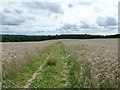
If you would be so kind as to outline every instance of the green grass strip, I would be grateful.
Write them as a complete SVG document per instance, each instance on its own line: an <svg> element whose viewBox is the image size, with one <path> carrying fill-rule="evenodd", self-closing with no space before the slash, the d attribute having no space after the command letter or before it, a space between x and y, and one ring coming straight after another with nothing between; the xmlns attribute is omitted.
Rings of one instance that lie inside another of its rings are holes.
<svg viewBox="0 0 120 90"><path fill-rule="evenodd" d="M38 72L37 76L32 82L30 86L30 88L78 88L80 87L77 72L77 68L79 67L76 67L77 63L75 61L73 57L72 57L65 51L64 46L61 42L59 42L54 44L48 48L41 54L40 55L33 58L31 58L35 60L31 60L34 62L31 62L24 66L24 69L20 72L16 74L8 75L4 80L3 87L6 88L6 87L9 88L9 87L11 88L15 87L15 88L19 87L19 88L24 86L31 77L37 70L39 66L43 64L42 63L47 60L47 61L46 65L42 68L42 70ZM31 59L29 56L28 59Z"/></svg>
<svg viewBox="0 0 120 90"><path fill-rule="evenodd" d="M4 75L3 78L2 84L2 88L20 88L24 86L22 85L26 85L24 84L28 82L27 81L33 74L38 68L46 59L48 55L48 51L47 51L49 47L50 49L52 45L50 46L44 50L42 51L43 52L34 57L28 56L24 59L28 59L25 61L28 61L27 64L26 64L20 67L24 67L23 68L20 72L15 73L11 73L7 75Z"/></svg>
<svg viewBox="0 0 120 90"><path fill-rule="evenodd" d="M50 64L46 64L46 65L38 75L37 77L32 83L30 87L35 88L75 88L79 87L78 80L77 75L76 77L75 66L74 68L75 64L74 59L70 57L67 56L70 54L66 53L65 49L64 51L64 46L63 44L59 42L59 43L55 45L51 48L49 50L49 55L50 59L49 57L48 62L51 61L53 61L55 64L54 65ZM63 61L67 63L67 67L65 68L64 68L63 64L64 65L62 61ZM63 74L65 73L61 73L64 71L68 71L69 72L64 75Z"/></svg>
<svg viewBox="0 0 120 90"><path fill-rule="evenodd" d="M48 49L49 54L48 57L49 57L46 65L40 73L39 71L39 74L32 84L31 85L30 87L37 87L37 88L39 87L42 88L40 87L45 88L55 88L64 87L63 78L61 73L64 68L63 69L62 62L62 56L63 58L65 53L63 48L62 48L60 43L58 43L52 47Z"/></svg>

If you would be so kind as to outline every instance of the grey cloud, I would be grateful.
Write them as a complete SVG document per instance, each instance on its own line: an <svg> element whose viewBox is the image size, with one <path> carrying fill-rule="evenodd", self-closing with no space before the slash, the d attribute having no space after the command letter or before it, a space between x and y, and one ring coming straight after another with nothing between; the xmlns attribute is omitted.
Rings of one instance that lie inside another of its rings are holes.
<svg viewBox="0 0 120 90"><path fill-rule="evenodd" d="M37 19L33 16L29 16L28 19L30 20L34 20Z"/></svg>
<svg viewBox="0 0 120 90"><path fill-rule="evenodd" d="M117 23L116 19L112 17L108 17L106 21L106 22L108 26L112 26L117 25Z"/></svg>
<svg viewBox="0 0 120 90"><path fill-rule="evenodd" d="M81 23L80 21L80 25L74 24L67 24L69 23L64 24L60 30L67 32L65 31L69 32L73 31L72 32L74 31L75 32L79 31L83 29L87 29L86 30L90 28L89 24L87 24L87 23L82 21Z"/></svg>
<svg viewBox="0 0 120 90"><path fill-rule="evenodd" d="M85 2L83 1L78 3L81 5L87 5L88 6L94 4L94 2L92 0L91 2L89 1Z"/></svg>
<svg viewBox="0 0 120 90"><path fill-rule="evenodd" d="M43 10L47 10L54 13L59 14L63 14L64 13L62 8L61 8L60 4L56 3L48 2L24 2L23 5L29 8L33 9L37 9L40 10L38 9Z"/></svg>
<svg viewBox="0 0 120 90"><path fill-rule="evenodd" d="M89 24L88 24L85 22L79 22L81 23L80 28L90 28Z"/></svg>
<svg viewBox="0 0 120 90"><path fill-rule="evenodd" d="M98 17L96 22L98 22L96 23L100 26L106 26L105 18L99 17Z"/></svg>
<svg viewBox="0 0 120 90"><path fill-rule="evenodd" d="M6 8L5 8L3 12L8 13L12 13L12 11Z"/></svg>
<svg viewBox="0 0 120 90"><path fill-rule="evenodd" d="M113 26L117 25L117 22L115 18L113 17L108 17L106 18L102 17L98 17L96 22L98 22L96 23L100 26Z"/></svg>
<svg viewBox="0 0 120 90"><path fill-rule="evenodd" d="M2 14L2 18L1 22L2 20L2 25L9 25L14 26L15 25L19 25L25 22L26 21L25 18L19 13L21 13L23 12L17 9L11 9L13 10L6 8L5 8L2 13L1 16Z"/></svg>
<svg viewBox="0 0 120 90"><path fill-rule="evenodd" d="M77 29L77 26L73 24L64 24L62 27L62 29Z"/></svg>
<svg viewBox="0 0 120 90"><path fill-rule="evenodd" d="M2 16L2 25L19 25L25 22L25 19L22 17L13 13L3 13Z"/></svg>
<svg viewBox="0 0 120 90"><path fill-rule="evenodd" d="M71 8L74 6L72 4L68 4L68 7Z"/></svg>
<svg viewBox="0 0 120 90"><path fill-rule="evenodd" d="M17 9L5 8L4 8L3 12L6 13L14 13L21 14L22 12L22 10Z"/></svg>
<svg viewBox="0 0 120 90"><path fill-rule="evenodd" d="M15 12L19 14L23 13L22 12L22 10L15 9Z"/></svg>
<svg viewBox="0 0 120 90"><path fill-rule="evenodd" d="M56 19L60 16L57 15L53 17L55 18Z"/></svg>
<svg viewBox="0 0 120 90"><path fill-rule="evenodd" d="M67 23L62 26L62 29L71 29L75 30L82 29L80 28L86 29L90 28L89 24L83 21L82 22L81 20L80 25L74 24L69 24Z"/></svg>

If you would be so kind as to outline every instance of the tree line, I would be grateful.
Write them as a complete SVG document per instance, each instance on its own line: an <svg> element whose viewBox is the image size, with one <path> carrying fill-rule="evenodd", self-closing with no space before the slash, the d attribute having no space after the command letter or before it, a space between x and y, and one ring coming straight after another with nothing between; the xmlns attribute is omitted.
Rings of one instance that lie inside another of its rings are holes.
<svg viewBox="0 0 120 90"><path fill-rule="evenodd" d="M83 34L79 34L75 35L77 34L65 35L49 35L45 36L47 35L37 36L33 35L35 36L25 35L14 35L2 34L1 36L0 34L1 39L0 40L2 42L17 42L32 41L41 41L45 40L58 39L93 39L108 38L120 38L120 34L110 35L95 35Z"/></svg>

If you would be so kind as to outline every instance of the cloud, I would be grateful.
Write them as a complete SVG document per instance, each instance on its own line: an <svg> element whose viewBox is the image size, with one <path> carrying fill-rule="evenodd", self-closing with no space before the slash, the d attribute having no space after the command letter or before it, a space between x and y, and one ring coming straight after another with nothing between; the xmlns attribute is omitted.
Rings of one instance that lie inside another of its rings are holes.
<svg viewBox="0 0 120 90"><path fill-rule="evenodd" d="M85 28L83 29L90 28L89 24L88 24L85 22L80 22L81 26L80 24L80 28Z"/></svg>
<svg viewBox="0 0 120 90"><path fill-rule="evenodd" d="M14 26L26 24L34 24L30 22L34 22L36 18L32 13L28 12L28 10L24 11L25 10L20 10L23 8L10 8L6 7L5 9L4 7L2 14L0 14L2 17L2 18L1 22L2 20L1 24L3 25L7 25Z"/></svg>
<svg viewBox="0 0 120 90"><path fill-rule="evenodd" d="M16 15L12 14L3 14L2 17L2 25L19 25L25 22L25 19Z"/></svg>
<svg viewBox="0 0 120 90"><path fill-rule="evenodd" d="M2 14L2 25L14 25L12 26L17 25L19 25L25 22L25 17L24 19L21 15L20 17L20 13L19 15L17 11L17 13L8 9L4 9L4 12ZM22 12L21 11L21 13L22 13Z"/></svg>
<svg viewBox="0 0 120 90"><path fill-rule="evenodd" d="M106 22L108 26L112 26L117 25L117 22L115 18L113 17L108 17L106 20Z"/></svg>
<svg viewBox="0 0 120 90"><path fill-rule="evenodd" d="M68 4L68 7L71 8L74 6L72 4Z"/></svg>
<svg viewBox="0 0 120 90"><path fill-rule="evenodd" d="M12 13L12 11L6 8L4 9L4 13Z"/></svg>
<svg viewBox="0 0 120 90"><path fill-rule="evenodd" d="M59 3L47 2L24 2L23 4L24 6L34 10L36 9L39 10L44 10L57 14L63 14L64 13L62 8L61 7Z"/></svg>
<svg viewBox="0 0 120 90"><path fill-rule="evenodd" d="M7 32L13 34L11 33L26 34L35 34L39 35L44 34L66 33L66 34L71 33L83 34L87 33L92 34L107 34L116 33L117 31L117 19L118 15L117 10L118 9L117 4L117 0L89 0L83 1L76 0L78 1L72 0L70 1L72 2L61 2L63 3L55 2L29 2L9 3L4 4L3 9L0 8L0 13L2 9L3 10L2 17L3 20L1 20L4 27L6 27L4 32L7 33Z"/></svg>
<svg viewBox="0 0 120 90"><path fill-rule="evenodd" d="M23 13L22 12L22 10L15 9L15 12L19 14Z"/></svg>
<svg viewBox="0 0 120 90"><path fill-rule="evenodd" d="M65 29L63 30L70 29L76 29L78 27L76 25L72 24L67 24L67 23L63 25L61 29Z"/></svg>
<svg viewBox="0 0 120 90"><path fill-rule="evenodd" d="M115 18L113 17L98 17L96 22L98 22L96 23L100 26L113 26L117 25L117 22Z"/></svg>
<svg viewBox="0 0 120 90"><path fill-rule="evenodd" d="M96 2L94 1L86 1L88 2L83 1L78 3L80 5L86 5L87 6L92 5Z"/></svg>

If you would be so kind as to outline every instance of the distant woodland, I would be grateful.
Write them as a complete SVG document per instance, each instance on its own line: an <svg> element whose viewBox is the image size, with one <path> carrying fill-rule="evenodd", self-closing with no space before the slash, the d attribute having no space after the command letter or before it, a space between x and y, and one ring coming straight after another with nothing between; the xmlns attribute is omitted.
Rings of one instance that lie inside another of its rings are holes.
<svg viewBox="0 0 120 90"><path fill-rule="evenodd" d="M17 42L32 41L41 41L45 40L58 39L96 39L107 38L105 39L114 38L120 38L120 34L112 35L92 35L84 34L80 35L82 34L79 34L75 35L77 34L65 35L56 35L52 36L54 35L50 35L44 36L46 35L42 36L37 36L23 35L12 35L2 34L4 35L0 35L1 39L0 41L3 42Z"/></svg>

